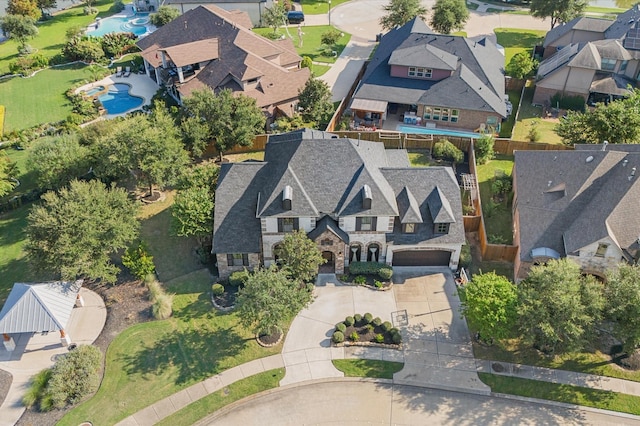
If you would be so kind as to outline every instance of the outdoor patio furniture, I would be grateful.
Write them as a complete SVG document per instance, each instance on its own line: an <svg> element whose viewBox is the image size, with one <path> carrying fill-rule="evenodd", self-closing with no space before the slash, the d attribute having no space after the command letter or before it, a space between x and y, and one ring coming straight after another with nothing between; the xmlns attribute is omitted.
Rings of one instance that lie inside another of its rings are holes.
<svg viewBox="0 0 640 426"><path fill-rule="evenodd" d="M129 66L128 65L125 69L124 74L123 72L123 77L128 78L130 76L131 72L131 70Z"/></svg>
<svg viewBox="0 0 640 426"><path fill-rule="evenodd" d="M116 73L115 76L118 77L122 77L123 73L122 67L118 66L116 69Z"/></svg>

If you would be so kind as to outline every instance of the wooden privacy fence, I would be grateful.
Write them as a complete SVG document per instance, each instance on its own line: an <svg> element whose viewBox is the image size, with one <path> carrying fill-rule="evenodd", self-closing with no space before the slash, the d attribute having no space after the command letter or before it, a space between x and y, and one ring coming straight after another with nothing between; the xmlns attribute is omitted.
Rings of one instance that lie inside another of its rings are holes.
<svg viewBox="0 0 640 426"><path fill-rule="evenodd" d="M347 94L341 101L339 105L327 126L325 130L328 131L332 131L337 128L343 115L347 108L350 100L352 99L354 93L358 86L360 81L364 74L368 65L369 61L365 61L362 65L355 80Z"/></svg>

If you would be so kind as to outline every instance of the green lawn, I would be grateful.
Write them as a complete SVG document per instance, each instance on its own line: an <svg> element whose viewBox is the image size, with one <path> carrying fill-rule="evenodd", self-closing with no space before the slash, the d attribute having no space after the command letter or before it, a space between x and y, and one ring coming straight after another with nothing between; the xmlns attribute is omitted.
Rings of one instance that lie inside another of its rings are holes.
<svg viewBox="0 0 640 426"><path fill-rule="evenodd" d="M505 48L505 64L508 64L513 56L518 53L524 51L531 51L535 45L542 42L547 31L506 28L496 28L494 31L496 35L498 44L499 44Z"/></svg>
<svg viewBox="0 0 640 426"><path fill-rule="evenodd" d="M509 262L487 261L482 261L478 263L473 262L470 268L471 273L474 274L494 272L498 275L504 276L513 281L513 272L514 264Z"/></svg>
<svg viewBox="0 0 640 426"><path fill-rule="evenodd" d="M323 75L327 72L328 72L331 67L329 66L316 64L314 63L311 68L314 77L319 77Z"/></svg>
<svg viewBox="0 0 640 426"><path fill-rule="evenodd" d="M30 282L34 277L34 273L29 267L23 250L26 236L24 231L26 226L26 219L31 205L27 205L0 216L0 306L3 305L14 283L19 282Z"/></svg>
<svg viewBox="0 0 640 426"><path fill-rule="evenodd" d="M29 149L18 150L11 148L4 150L4 151L13 162L15 162L18 168L19 172L17 179L20 181L20 185L13 190L9 195L9 197L26 193L36 188L36 179L35 172L28 169L27 163L29 155Z"/></svg>
<svg viewBox="0 0 640 426"><path fill-rule="evenodd" d="M84 3L80 5L58 13L51 19L38 24L38 28L39 32L38 36L28 42L33 47L37 49L39 53L47 57L52 57L60 53L63 46L66 42L66 30L75 26L87 26L95 20L96 15L86 16L83 13ZM9 63L17 59L17 45L14 41L10 40L0 45L0 75L7 73L9 69ZM101 12L96 16L105 17L113 13L108 11L113 4L113 0L98 0L93 3L93 7L95 7ZM0 98L5 99L1 95Z"/></svg>
<svg viewBox="0 0 640 426"><path fill-rule="evenodd" d="M297 52L301 57L308 56L314 61L323 62L329 64L333 64L349 42L351 35L346 33L340 38L332 50L336 52L335 57L326 51L332 49L326 49L321 43L321 35L331 29L335 29L335 27L325 26L303 26L303 46L299 47L298 42L297 27L291 26L287 28L279 28L278 33L287 37L291 37L296 47ZM264 36L273 32L273 28L254 28L253 31Z"/></svg>
<svg viewBox="0 0 640 426"><path fill-rule="evenodd" d="M487 234L487 236L494 235L499 236L508 244L512 244L512 229L511 200L509 196L506 200L500 203L494 203L492 199L491 182L494 177L497 170L502 170L506 175L511 175L513 164L513 156L500 155L496 155L494 159L483 165L478 165L477 168L478 181L482 203L483 213Z"/></svg>
<svg viewBox="0 0 640 426"><path fill-rule="evenodd" d="M363 377L376 378L391 379L393 378L393 374L399 371L404 367L404 363L377 360L355 359L340 359L331 361L339 371L344 373L346 377Z"/></svg>
<svg viewBox="0 0 640 426"><path fill-rule="evenodd" d="M262 348L256 342L253 333L241 327L236 313L222 314L213 309L208 295L212 280L208 270L200 270L166 283L166 290L175 294L172 318L162 321L155 321L132 326L119 335L109 346L106 356L106 369L100 389L94 397L71 411L60 421L59 425L76 425L88 420L95 425L111 425L153 403L191 385L230 368L255 359L279 353L282 348L281 344L271 348Z"/></svg>
<svg viewBox="0 0 640 426"><path fill-rule="evenodd" d="M327 14L329 10L329 2L324 0L301 0L302 9L305 14L313 15L316 14ZM331 9L332 9L339 5L350 0L331 0Z"/></svg>
<svg viewBox="0 0 640 426"><path fill-rule="evenodd" d="M555 133L554 129L557 124L557 120L541 118L543 112L541 107L532 106L532 102L534 91L533 83L528 82L524 94L521 107L519 111L519 116L514 128L512 139L519 141L529 141L528 135L533 125L537 126L540 136L539 142L557 144L562 144L561 138Z"/></svg>
<svg viewBox="0 0 640 426"><path fill-rule="evenodd" d="M84 69L85 65L73 65L68 67L46 69L29 78L13 78L0 81L0 100L6 106L5 135L12 130L18 130L47 122L53 122L65 119L71 111L71 106L64 93L73 85L89 79L91 75Z"/></svg>
<svg viewBox="0 0 640 426"><path fill-rule="evenodd" d="M232 384L225 388L207 396L191 404L159 422L156 426L189 426L201 419L227 405L251 395L270 389L278 387L280 380L284 377L285 369L275 369L258 374L241 380Z"/></svg>
<svg viewBox="0 0 640 426"><path fill-rule="evenodd" d="M479 373L480 379L491 388L493 392L536 398L603 409L640 415L640 397L607 391L553 383L481 373Z"/></svg>

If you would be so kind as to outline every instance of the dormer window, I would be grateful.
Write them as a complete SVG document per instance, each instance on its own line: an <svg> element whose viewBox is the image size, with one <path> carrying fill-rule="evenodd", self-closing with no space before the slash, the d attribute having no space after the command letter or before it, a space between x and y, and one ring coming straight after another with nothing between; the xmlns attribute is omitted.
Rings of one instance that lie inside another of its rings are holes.
<svg viewBox="0 0 640 426"><path fill-rule="evenodd" d="M410 234L415 233L416 231L416 224L414 223L407 223L403 224L403 233Z"/></svg>
<svg viewBox="0 0 640 426"><path fill-rule="evenodd" d="M448 234L449 230L449 223L436 223L434 226L434 233L437 234Z"/></svg>
<svg viewBox="0 0 640 426"><path fill-rule="evenodd" d="M606 58L602 58L601 63L601 69L604 71L614 71L616 64L617 61L614 59Z"/></svg>
<svg viewBox="0 0 640 426"><path fill-rule="evenodd" d="M299 228L298 218L278 218L278 232L283 233L290 233Z"/></svg>
<svg viewBox="0 0 640 426"><path fill-rule="evenodd" d="M291 210L292 208L292 190L291 186L286 186L284 187L282 195L282 206L283 210Z"/></svg>
<svg viewBox="0 0 640 426"><path fill-rule="evenodd" d="M372 203L372 193L371 189L368 184L363 186L362 194L363 198L362 207L366 210L371 209Z"/></svg>

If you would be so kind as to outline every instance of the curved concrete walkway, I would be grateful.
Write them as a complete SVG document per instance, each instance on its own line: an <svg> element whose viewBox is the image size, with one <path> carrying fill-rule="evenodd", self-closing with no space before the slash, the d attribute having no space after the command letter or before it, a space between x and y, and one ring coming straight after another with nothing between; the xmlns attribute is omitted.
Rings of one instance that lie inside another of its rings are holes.
<svg viewBox="0 0 640 426"><path fill-rule="evenodd" d="M68 352L67 347L63 347L60 342L59 332L53 332L45 335L41 334L33 335L29 333L21 334L16 343L16 349L11 352L6 351L4 347L0 347L0 368L12 374L13 378L9 391L3 403L0 407L0 426L7 426L14 425L22 415L25 409L22 403L22 399L28 387L31 377L40 371L53 365L57 356ZM97 293L82 287L80 293L85 302L85 307L74 307L66 331L76 345L91 344L95 341L101 332L106 321L106 308L103 300Z"/></svg>

